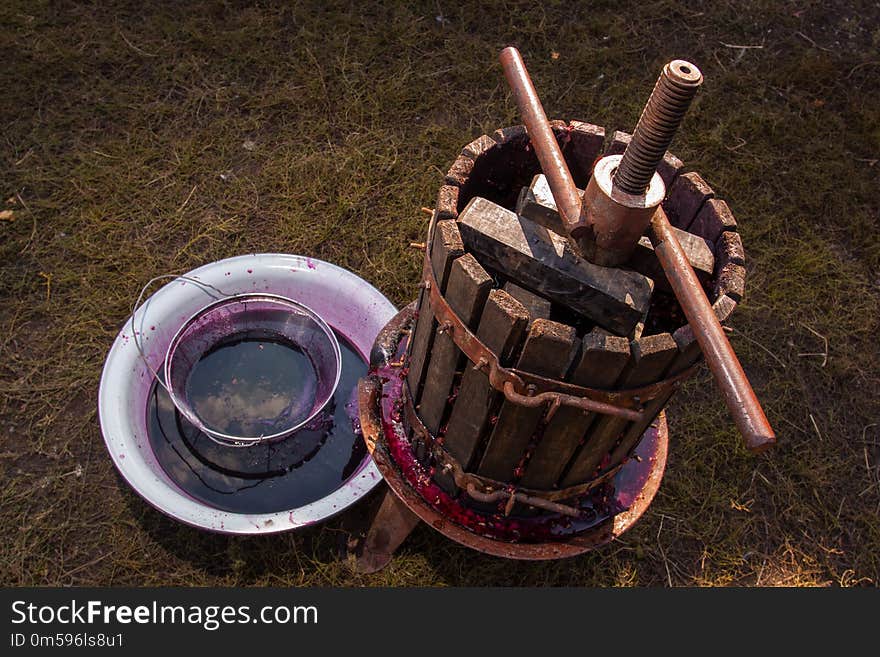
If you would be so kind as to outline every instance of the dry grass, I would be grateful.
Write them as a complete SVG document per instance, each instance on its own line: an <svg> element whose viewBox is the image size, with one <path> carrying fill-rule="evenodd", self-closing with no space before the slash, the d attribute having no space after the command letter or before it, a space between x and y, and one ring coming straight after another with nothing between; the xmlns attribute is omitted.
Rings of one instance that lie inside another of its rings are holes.
<svg viewBox="0 0 880 657"><path fill-rule="evenodd" d="M3 53L0 164L0 229L0 349L0 583L7 585L133 584L330 585L876 585L880 579L880 352L876 338L880 313L880 250L877 191L880 127L880 15L874 3L678 3L505 3L390 2L359 12L332 0L309 5L244 7L232 2L78 4L6 2L0 8L0 49ZM780 449L758 459L745 454L705 372L678 395L671 409L672 456L660 495L640 524L615 545L570 561L539 564L505 562L468 551L422 526L385 571L372 577L352 576L336 556L341 520L305 533L250 539L209 535L175 524L142 503L116 476L100 436L94 403L102 361L141 284L152 276L255 250L303 253L333 261L369 279L400 305L414 296L420 255L408 245L424 238L424 215L445 170L464 142L516 118L496 60L498 50L511 42L521 47L551 115L630 129L663 60L682 55L700 63L708 80L674 149L732 203L749 255L748 301L734 316L734 342L781 437Z"/></svg>

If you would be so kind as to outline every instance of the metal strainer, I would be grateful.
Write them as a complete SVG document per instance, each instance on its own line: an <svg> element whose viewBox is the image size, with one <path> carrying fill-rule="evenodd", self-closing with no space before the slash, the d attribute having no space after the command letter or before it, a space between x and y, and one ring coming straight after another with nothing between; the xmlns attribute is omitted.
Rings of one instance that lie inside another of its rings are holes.
<svg viewBox="0 0 880 657"><path fill-rule="evenodd" d="M224 294L223 296L202 308L183 323L170 342L164 363L164 378L154 371L157 381L166 388L176 408L186 420L217 443L230 447L245 447L281 440L312 423L333 397L340 378L342 364L340 346L332 329L311 309L291 299L278 295L262 293ZM195 398L190 394L189 385L197 364L204 358L220 348L245 340L279 342L294 348L304 356L302 360L310 370L287 389L268 391L255 386L248 390L235 392L221 391L207 397Z"/></svg>

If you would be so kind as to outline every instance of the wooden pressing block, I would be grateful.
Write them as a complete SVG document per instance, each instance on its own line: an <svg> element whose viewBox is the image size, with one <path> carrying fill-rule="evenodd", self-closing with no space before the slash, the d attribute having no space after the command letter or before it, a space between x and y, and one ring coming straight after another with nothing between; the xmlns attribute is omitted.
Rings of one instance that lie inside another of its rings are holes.
<svg viewBox="0 0 880 657"><path fill-rule="evenodd" d="M517 206L517 213L553 231L564 235L564 228L548 183L543 173L534 177L530 186L522 189ZM684 230L673 228L674 231L699 279L705 284L711 279L714 268L713 250L709 242L699 236ZM647 236L643 235L626 266L652 279L659 289L671 292L671 288Z"/></svg>
<svg viewBox="0 0 880 657"><path fill-rule="evenodd" d="M545 174L539 174L533 177L530 187L523 187L519 196L516 209L516 213L533 221L561 235L565 235L565 229L558 211L557 206ZM579 196L583 194L583 190L578 190Z"/></svg>
<svg viewBox="0 0 880 657"><path fill-rule="evenodd" d="M706 240L699 236L673 227L674 232L698 278L705 285L712 278L715 262L711 246ZM644 236L639 239L638 244L626 266L655 280L656 288L672 293L672 289L648 237Z"/></svg>
<svg viewBox="0 0 880 657"><path fill-rule="evenodd" d="M578 256L567 239L486 199L474 197L459 215L458 224L465 247L477 255L480 261L521 285L592 320L616 334L625 335L630 333L649 308L654 281L633 271L597 266Z"/></svg>
<svg viewBox="0 0 880 657"><path fill-rule="evenodd" d="M519 302L524 307L528 314L529 328L535 319L549 319L553 305L546 299L509 281L504 286L503 290Z"/></svg>

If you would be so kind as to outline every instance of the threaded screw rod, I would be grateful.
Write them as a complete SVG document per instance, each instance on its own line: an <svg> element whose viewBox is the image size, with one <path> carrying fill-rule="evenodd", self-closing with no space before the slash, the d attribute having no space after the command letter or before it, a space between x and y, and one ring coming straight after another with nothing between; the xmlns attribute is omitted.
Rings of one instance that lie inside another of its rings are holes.
<svg viewBox="0 0 880 657"><path fill-rule="evenodd" d="M644 193L674 137L692 100L703 81L703 76L696 66L684 60L673 60L664 67L647 102L635 129L630 143L624 153L614 178L614 186L627 193L638 196Z"/></svg>

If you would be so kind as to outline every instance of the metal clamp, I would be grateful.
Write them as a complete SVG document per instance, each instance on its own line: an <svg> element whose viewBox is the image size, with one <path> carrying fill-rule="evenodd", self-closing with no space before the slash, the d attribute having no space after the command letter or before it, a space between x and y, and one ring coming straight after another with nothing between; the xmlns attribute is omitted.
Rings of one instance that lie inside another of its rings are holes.
<svg viewBox="0 0 880 657"><path fill-rule="evenodd" d="M496 354L485 345L464 323L442 295L437 284L430 258L426 256L423 271L423 287L430 300L430 309L442 332L449 334L455 344L476 368L485 372L491 385L513 403L530 407L548 406L547 417L548 421L562 405L578 408L586 412L592 412L619 417L629 421L638 422L644 420L644 403L662 396L681 381L691 376L698 366L699 362L673 376L656 383L636 389L618 390L603 390L575 385L570 383L544 377L513 368L506 368L501 365Z"/></svg>
<svg viewBox="0 0 880 657"><path fill-rule="evenodd" d="M442 439L434 436L427 428L416 413L408 386L403 385L403 408L406 425L414 432L426 447L434 461L438 470L450 476L458 487L468 492L470 496L481 501L497 501L513 492L519 501L529 505L572 516L580 516L582 512L574 507L558 504L558 500L569 500L584 494L616 475L624 463L622 463L604 472L599 476L587 482L556 490L543 490L520 487L465 471L460 462L442 446ZM479 496L493 496L491 500ZM478 495L471 493L472 488ZM496 496L501 491L502 497Z"/></svg>
<svg viewBox="0 0 880 657"><path fill-rule="evenodd" d="M511 381L505 381L502 390L505 397L508 401L518 405L533 408L548 404L548 409L545 415L545 421L549 422L560 406L564 405L580 409L586 412L593 412L620 417L635 422L643 419L644 411L635 411L590 399L586 397L578 397L556 392L546 392L535 395L522 395L516 392L514 385Z"/></svg>
<svg viewBox="0 0 880 657"><path fill-rule="evenodd" d="M512 490L506 491L499 490L487 494L478 490L473 483L468 483L465 490L470 497L478 501L486 503L496 502L507 498L508 500L505 506L505 515L510 515L515 503L518 502L571 517L579 517L581 514L579 510L569 506L553 502Z"/></svg>

